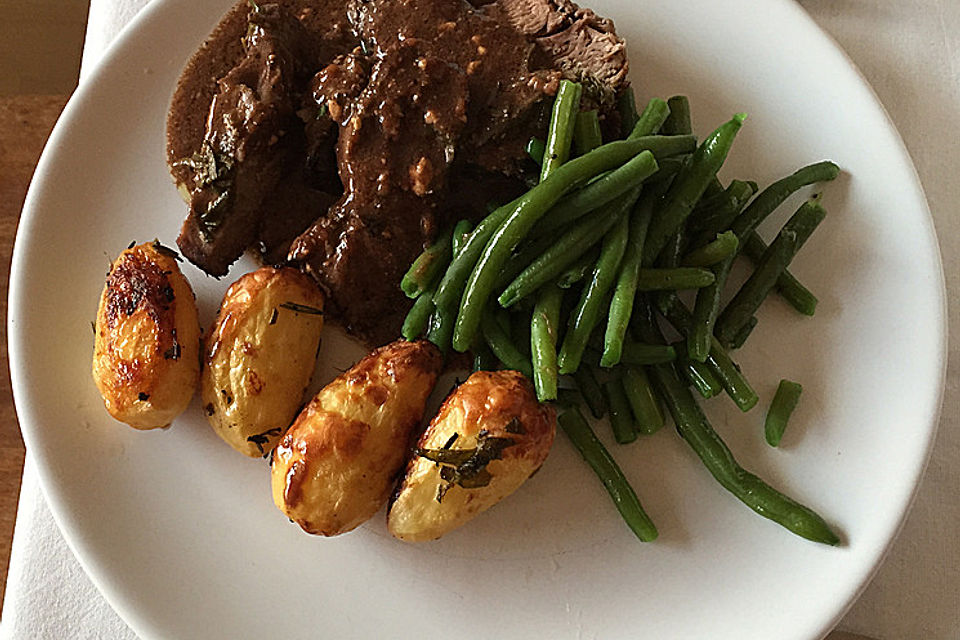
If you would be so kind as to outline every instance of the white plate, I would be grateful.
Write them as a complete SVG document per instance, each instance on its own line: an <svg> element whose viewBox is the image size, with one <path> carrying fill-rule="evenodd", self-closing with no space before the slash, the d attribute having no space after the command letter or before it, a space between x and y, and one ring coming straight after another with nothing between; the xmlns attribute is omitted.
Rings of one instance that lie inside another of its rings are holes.
<svg viewBox="0 0 960 640"><path fill-rule="evenodd" d="M757 516L719 488L672 429L614 451L662 533L656 544L639 544L621 523L598 483L561 436L544 469L514 497L440 542L410 547L387 537L381 515L354 533L332 540L307 537L271 504L266 463L240 458L214 436L195 405L169 431L138 433L107 418L90 377L91 323L108 261L133 239L173 242L184 211L164 166L163 139L166 106L181 65L232 1L158 0L139 16L67 107L40 163L19 229L10 289L10 360L20 421L54 515L86 571L125 620L146 638L483 637L816 638L832 626L865 584L898 530L920 477L935 432L945 361L944 291L937 245L921 188L901 141L872 92L842 53L793 2L594 0L595 9L613 18L629 42L634 82L641 97L685 93L691 97L696 129L702 133L739 110L751 112L724 174L765 183L808 162L831 157L847 172L825 191L829 217L794 267L822 299L816 318L800 318L777 300L765 304L756 334L738 359L764 399L761 407L743 416L724 398L708 405L713 420L744 465L822 513L846 539L839 549L810 543ZM781 376L804 383L804 398L779 451L767 447L761 436L763 409ZM187 267L207 323L226 285ZM360 351L326 334L324 376Z"/></svg>

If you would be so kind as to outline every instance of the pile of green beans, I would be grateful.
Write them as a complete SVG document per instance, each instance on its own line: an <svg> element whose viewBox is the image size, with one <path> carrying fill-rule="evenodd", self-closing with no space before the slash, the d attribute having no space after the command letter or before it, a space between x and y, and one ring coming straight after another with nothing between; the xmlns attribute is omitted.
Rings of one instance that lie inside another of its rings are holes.
<svg viewBox="0 0 960 640"><path fill-rule="evenodd" d="M753 180L722 181L718 175L747 116L738 113L699 142L693 134L689 101L684 97L652 98L638 114L631 91L625 91L618 104L621 140L605 140L604 111L581 108L582 87L567 80L560 83L545 138L532 138L525 148L539 172L528 177L530 190L477 221L462 220L445 231L415 260L400 286L414 302L401 331L408 341L425 336L445 353L471 351L475 370L506 367L531 377L540 402L555 402L561 407L560 426L600 478L628 526L643 541L655 539L657 532L619 466L578 410L584 402L595 420L609 420L609 436L618 444L638 443L660 431L670 416L678 432L720 484L755 511L807 539L834 545L840 540L819 515L778 492L742 468L709 423L698 402L725 394L743 413L752 410L761 399L729 351L741 348L757 325L767 295L774 290L801 314L813 315L818 300L787 267L827 213L817 198L802 205L768 246L756 228L801 187L835 179L840 169L829 160L809 165L761 190ZM765 423L765 440L776 447L799 396L800 385L783 380ZM756 267L731 298L726 286L740 255ZM682 339L668 343L659 327L669 324Z"/></svg>

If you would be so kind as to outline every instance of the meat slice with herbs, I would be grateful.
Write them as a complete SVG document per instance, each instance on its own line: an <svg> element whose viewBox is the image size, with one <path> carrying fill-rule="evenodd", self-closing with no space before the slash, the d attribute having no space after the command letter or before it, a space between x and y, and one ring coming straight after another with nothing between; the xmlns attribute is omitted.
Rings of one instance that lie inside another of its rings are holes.
<svg viewBox="0 0 960 640"><path fill-rule="evenodd" d="M342 198L291 246L290 259L303 266L326 290L340 320L351 331L375 343L389 340L394 334L407 304L398 286L401 275L426 242L436 233L438 197L445 187L447 173L466 121L467 87L465 74L456 66L420 53L420 41L412 38L385 53L376 62L367 85L353 101L340 102L343 74L331 71L323 76L331 83L328 91L316 84L314 95L330 95L328 111L341 122L337 146L340 176L345 188Z"/></svg>
<svg viewBox="0 0 960 640"><path fill-rule="evenodd" d="M211 102L204 139L198 151L174 164L184 176L179 184L191 208L178 237L178 245L185 256L212 275L225 276L229 267L256 238L264 199L270 196L294 159L292 146L285 137L294 125L296 107L295 94L299 67L309 48L307 34L297 19L285 13L276 5L266 5L251 10L247 35L245 39L246 57L218 82L219 90Z"/></svg>
<svg viewBox="0 0 960 640"><path fill-rule="evenodd" d="M327 294L330 318L370 344L392 340L410 303L398 288L404 270L439 231L462 217L477 221L488 204L510 200L534 171L523 147L531 136L545 136L551 100L562 77L585 82L588 106L600 108L602 121L617 126L612 97L626 85L626 56L611 22L566 0L276 0L269 4L238 2L189 62L179 82L168 118L167 153L172 175L191 207L178 242L185 256L210 275L222 276L245 249L256 248L263 263L292 263L311 275Z"/></svg>

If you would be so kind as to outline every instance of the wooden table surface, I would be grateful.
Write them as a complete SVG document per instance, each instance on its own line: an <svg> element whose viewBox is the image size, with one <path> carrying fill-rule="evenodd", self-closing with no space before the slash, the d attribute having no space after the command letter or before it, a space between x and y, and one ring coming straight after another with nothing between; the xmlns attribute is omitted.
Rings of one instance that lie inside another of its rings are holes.
<svg viewBox="0 0 960 640"><path fill-rule="evenodd" d="M64 95L0 97L0 284L2 288L0 302L4 319L0 327L0 356L3 365L0 369L0 572L0 605L3 600L25 451L12 399L7 359L6 313L10 258L24 197L44 144L68 97ZM851 634L834 631L826 640L870 640Z"/></svg>
<svg viewBox="0 0 960 640"><path fill-rule="evenodd" d="M44 144L67 99L65 95L29 96L0 97L0 282L2 289L0 297L3 319L0 329L0 430L0 572L0 604L3 597L25 452L12 399L7 357L6 313L10 260L22 205L31 178Z"/></svg>

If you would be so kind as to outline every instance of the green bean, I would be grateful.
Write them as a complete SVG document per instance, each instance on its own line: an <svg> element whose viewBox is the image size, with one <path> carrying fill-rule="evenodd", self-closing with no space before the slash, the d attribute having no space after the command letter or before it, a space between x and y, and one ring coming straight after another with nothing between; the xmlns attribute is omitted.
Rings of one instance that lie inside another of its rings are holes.
<svg viewBox="0 0 960 640"><path fill-rule="evenodd" d="M686 247L687 241L683 228L674 233L668 241L667 245L660 253L656 262L656 266L660 268L671 269L675 269L680 266L680 262Z"/></svg>
<svg viewBox="0 0 960 640"><path fill-rule="evenodd" d="M574 133L577 115L579 111L582 92L582 88L580 84L567 80L561 80L554 102L545 147L541 169L540 180L544 180L560 166L568 160Z"/></svg>
<svg viewBox="0 0 960 640"><path fill-rule="evenodd" d="M765 420L765 438L768 444L773 447L778 447L780 443L788 421L798 402L802 391L802 385L785 379L781 379Z"/></svg>
<svg viewBox="0 0 960 640"><path fill-rule="evenodd" d="M710 353L706 363L720 380L726 392L743 412L747 412L755 406L759 399L749 382L743 375L738 366L733 361L715 337L712 339Z"/></svg>
<svg viewBox="0 0 960 640"><path fill-rule="evenodd" d="M550 247L536 258L508 284L498 298L499 303L506 308L534 292L540 287L561 275L571 264L597 244L619 221L624 220L637 195L636 189L619 197L601 215L580 221L558 238L545 234L539 237L547 240Z"/></svg>
<svg viewBox="0 0 960 640"><path fill-rule="evenodd" d="M608 408L605 396L604 396L593 367L585 364L578 369L572 376L581 394L588 406L593 416L597 419L601 419L606 415Z"/></svg>
<svg viewBox="0 0 960 640"><path fill-rule="evenodd" d="M556 239L548 235L539 235L527 241L510 257L497 280L496 289L503 289L515 279L547 251L553 248L556 243Z"/></svg>
<svg viewBox="0 0 960 640"><path fill-rule="evenodd" d="M717 264L736 253L738 248L739 242L736 235L731 230L718 235L715 240L688 253L683 259L681 264L690 267L704 267Z"/></svg>
<svg viewBox="0 0 960 640"><path fill-rule="evenodd" d="M701 197L701 201L705 198L710 199L718 196L723 193L724 189L718 177L714 176L707 184ZM701 203L698 200L698 205Z"/></svg>
<svg viewBox="0 0 960 640"><path fill-rule="evenodd" d="M581 111L576 118L574 136L574 145L578 154L581 155L590 151L602 144L602 137L597 110L589 110L587 111Z"/></svg>
<svg viewBox="0 0 960 640"><path fill-rule="evenodd" d="M711 268L715 278L713 283L697 291L693 312L692 325L687 340L687 352L692 361L705 362L709 355L712 340L713 330L720 308L721 297L729 275L734 259L732 255Z"/></svg>
<svg viewBox="0 0 960 640"><path fill-rule="evenodd" d="M688 97L679 95L668 99L667 103L669 110L669 116L663 124L661 128L664 133L670 135L677 135L688 134L692 132L692 125Z"/></svg>
<svg viewBox="0 0 960 640"><path fill-rule="evenodd" d="M615 441L619 444L627 444L636 440L638 433L634 426L634 421L630 406L620 379L610 379L602 386L610 411L610 423Z"/></svg>
<svg viewBox="0 0 960 640"><path fill-rule="evenodd" d="M641 434L649 435L654 433L664 426L665 420L659 401L650 383L644 367L626 367L621 381L635 421L636 428Z"/></svg>
<svg viewBox="0 0 960 640"><path fill-rule="evenodd" d="M717 235L728 230L730 226L756 192L756 183L733 180L727 188L719 195L709 199L705 195L688 220L688 230L694 239L692 245L698 247L706 244L713 240Z"/></svg>
<svg viewBox="0 0 960 640"><path fill-rule="evenodd" d="M654 541L658 535L657 529L643 509L635 493L619 467L606 449L598 439L578 409L572 408L562 413L558 419L558 423L582 456L598 476L611 497L617 509L633 533L642 541Z"/></svg>
<svg viewBox="0 0 960 640"><path fill-rule="evenodd" d="M740 370L739 366L731 359L716 337L711 336L710 350L706 363L721 382L727 394L743 412L747 412L755 406L759 399L752 387ZM689 310L682 303L674 292L660 295L660 309L666 319L684 336L688 338L692 325L692 317Z"/></svg>
<svg viewBox="0 0 960 640"><path fill-rule="evenodd" d="M566 193L585 183L591 178L624 162L638 153L644 147L644 138L608 143L561 166L545 180L536 185L509 207L504 219L489 238L469 276L461 299L453 340L453 347L460 352L466 350L477 331L482 313L504 265L516 246L525 238L535 223ZM446 273L434 302L439 306L446 306L447 302L443 297L446 284L452 297L461 273L451 274L462 263L471 261L471 246L476 236L481 238L480 227L498 214L499 210L489 216L478 227Z"/></svg>
<svg viewBox="0 0 960 640"><path fill-rule="evenodd" d="M838 545L840 540L823 519L813 511L772 488L755 475L744 470L738 463L729 449L712 427L688 388L681 382L673 368L668 365L656 365L652 370L654 383L664 399L680 434L701 460L706 468L722 486L758 514L777 523L798 535L812 541L832 545Z"/></svg>
<svg viewBox="0 0 960 640"><path fill-rule="evenodd" d="M427 339L438 347L445 356L448 354L450 348L455 319L454 313L451 309L447 309L434 305L433 313L431 314L427 331Z"/></svg>
<svg viewBox="0 0 960 640"><path fill-rule="evenodd" d="M638 119L634 94L632 88L628 87L623 89L618 97L617 106L620 118L621 136L626 139L632 131Z"/></svg>
<svg viewBox="0 0 960 640"><path fill-rule="evenodd" d="M708 399L713 397L720 393L723 389L722 384L712 372L709 366L703 363L690 359L684 352L681 344L677 349L678 355L677 366L688 380L703 398Z"/></svg>
<svg viewBox="0 0 960 640"><path fill-rule="evenodd" d="M569 388L559 388L555 402L559 407L563 407L564 409L575 408L579 408L582 398L580 392L575 389Z"/></svg>
<svg viewBox="0 0 960 640"><path fill-rule="evenodd" d="M660 364L674 361L677 357L677 352L673 346L658 344L648 344L631 341L625 341L621 361L623 364L636 366L641 365Z"/></svg>
<svg viewBox="0 0 960 640"><path fill-rule="evenodd" d="M559 371L566 374L574 372L579 367L583 352L589 338L600 318L600 313L607 294L614 282L627 244L628 228L628 219L624 216L605 236L598 261L594 269L590 280L584 288L578 306L571 315L558 358Z"/></svg>
<svg viewBox="0 0 960 640"><path fill-rule="evenodd" d="M801 283L796 278L789 270L785 270L779 277L776 284L776 289L779 295L783 298L800 313L810 316L814 315L818 301L817 297ZM755 264L759 262L768 247L755 230L747 236L742 253Z"/></svg>
<svg viewBox="0 0 960 640"><path fill-rule="evenodd" d="M405 318L402 326L401 333L406 340L411 341L415 341L422 335L428 324L431 315L434 309L432 294L427 292L418 297Z"/></svg>
<svg viewBox="0 0 960 640"><path fill-rule="evenodd" d="M536 228L538 232L546 232L555 230L601 207L626 192L638 186L659 170L659 159L669 153L683 153L685 149L695 148L695 139L691 136L675 137L649 136L630 140L642 141L644 151L650 151L652 158L641 153L616 169L588 184L582 189L571 194L556 204L539 223Z"/></svg>
<svg viewBox="0 0 960 640"><path fill-rule="evenodd" d="M483 336L494 355L503 363L506 368L519 371L528 377L532 377L532 367L529 357L525 356L513 343L503 328L496 316L500 314L506 315L505 312L498 311L490 309L484 313L482 326Z"/></svg>
<svg viewBox="0 0 960 640"><path fill-rule="evenodd" d="M545 155L546 145L542 139L535 137L531 137L525 146L525 150L529 156L538 166L542 166L544 153Z"/></svg>
<svg viewBox="0 0 960 640"><path fill-rule="evenodd" d="M663 189L664 193L682 168L688 155L679 156L663 158L658 160L659 170L643 182L646 187L655 186L660 186L664 183Z"/></svg>
<svg viewBox="0 0 960 640"><path fill-rule="evenodd" d="M731 341L739 330L754 314L787 266L827 213L820 204L815 202L808 202L803 204L783 227L762 257L754 272L730 301L718 317L715 328L715 334L720 341L725 344Z"/></svg>
<svg viewBox="0 0 960 640"><path fill-rule="evenodd" d="M735 115L730 121L722 125L706 138L693 155L689 164L682 169L666 196L663 208L656 213L652 221L644 251L644 265L652 264L669 239L683 224L708 185L715 177L723 163L746 116L741 113Z"/></svg>
<svg viewBox="0 0 960 640"><path fill-rule="evenodd" d="M774 182L760 193L732 223L731 228L741 241L741 249L747 237L760 223L792 194L804 186L820 182L831 181L839 175L839 167L831 161L824 161L801 168L791 175Z"/></svg>
<svg viewBox="0 0 960 640"><path fill-rule="evenodd" d="M454 257L439 284L433 301L438 307L449 308L458 304L464 285L472 271L490 238L496 230L510 214L523 201L521 197L509 203L498 208L486 216L466 238L459 251Z"/></svg>
<svg viewBox="0 0 960 640"><path fill-rule="evenodd" d="M558 371L557 366L557 344L559 332L560 312L564 291L555 285L542 288L533 311L530 328L533 377L538 399L542 402L557 398Z"/></svg>
<svg viewBox="0 0 960 640"><path fill-rule="evenodd" d="M640 270L637 283L637 290L644 291L689 289L695 289L707 286L714 282L714 274L707 269L684 267L676 268L644 268Z"/></svg>
<svg viewBox="0 0 960 640"><path fill-rule="evenodd" d="M754 316L745 324L741 328L727 347L732 350L738 349L742 347L758 323L758 319Z"/></svg>
<svg viewBox="0 0 960 640"><path fill-rule="evenodd" d="M448 230L424 251L416 259L403 277L401 283L401 288L408 297L415 298L431 287L438 277L442 274L449 264L451 256L451 241L452 231Z"/></svg>
<svg viewBox="0 0 960 640"><path fill-rule="evenodd" d="M664 100L655 97L651 99L638 119L627 137L632 138L653 135L659 131L670 114L670 108Z"/></svg>
<svg viewBox="0 0 960 640"><path fill-rule="evenodd" d="M454 226L452 238L452 255L455 256L460 253L460 252L473 229L473 224L468 220L465 219L461 220Z"/></svg>
<svg viewBox="0 0 960 640"><path fill-rule="evenodd" d="M634 206L629 219L629 233L626 253L620 267L609 311L604 339L603 353L600 362L602 367L611 367L620 362L624 340L629 323L638 286L642 252L651 215L651 208L644 206Z"/></svg>
<svg viewBox="0 0 960 640"><path fill-rule="evenodd" d="M565 270L560 275L557 280L558 286L564 289L570 288L575 284L581 281L591 272L594 265L599 256L599 246L595 246L580 257Z"/></svg>

